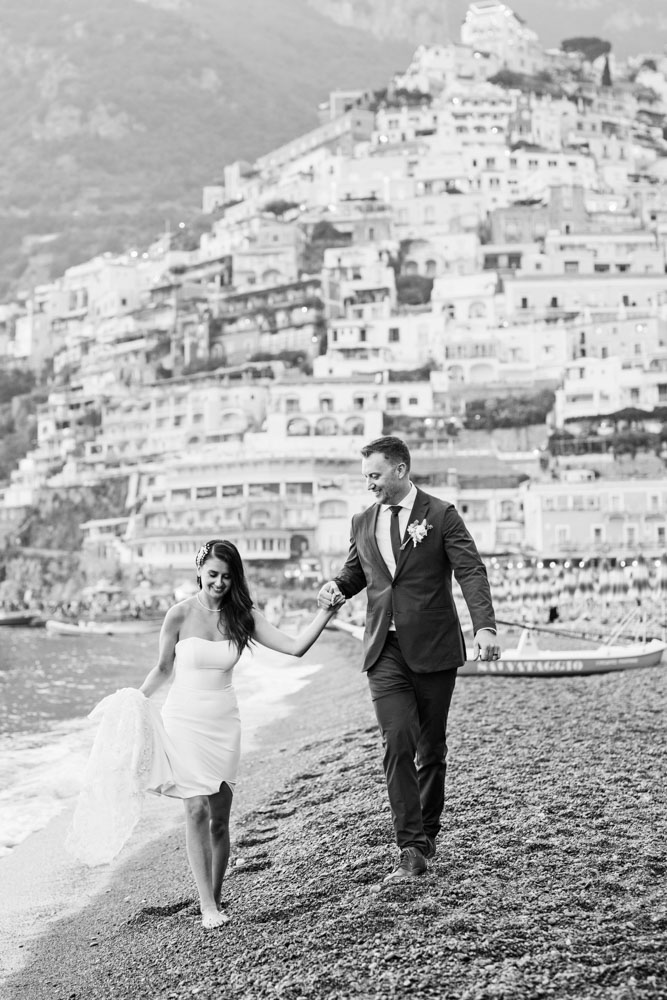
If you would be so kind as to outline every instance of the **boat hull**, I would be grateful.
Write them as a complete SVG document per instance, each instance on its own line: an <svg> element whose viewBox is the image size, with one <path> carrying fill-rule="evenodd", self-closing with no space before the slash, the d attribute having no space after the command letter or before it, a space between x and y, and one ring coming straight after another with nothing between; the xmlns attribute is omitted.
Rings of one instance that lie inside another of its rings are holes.
<svg viewBox="0 0 667 1000"><path fill-rule="evenodd" d="M636 643L624 646L601 647L596 650L531 651L524 653L511 649L504 651L500 660L485 661L469 659L458 670L458 676L547 677L581 676L630 670L656 666L661 663L667 644L656 639L645 643ZM359 640L363 639L364 627L333 619L331 626L352 635Z"/></svg>
<svg viewBox="0 0 667 1000"><path fill-rule="evenodd" d="M518 655L512 650L505 651L499 661L468 660L457 672L463 676L515 676L536 677L581 676L645 668L658 665L662 660L667 644L654 640L645 644L604 648L593 651L572 650L548 652L530 655Z"/></svg>
<svg viewBox="0 0 667 1000"><path fill-rule="evenodd" d="M46 621L46 631L52 634L75 635L126 635L149 634L160 630L163 619L143 620L111 621L107 622L99 621L91 621L69 622L52 619Z"/></svg>
<svg viewBox="0 0 667 1000"><path fill-rule="evenodd" d="M44 624L44 622L37 613L30 613L18 612L14 613L10 612L5 614L0 615L0 627L37 627Z"/></svg>

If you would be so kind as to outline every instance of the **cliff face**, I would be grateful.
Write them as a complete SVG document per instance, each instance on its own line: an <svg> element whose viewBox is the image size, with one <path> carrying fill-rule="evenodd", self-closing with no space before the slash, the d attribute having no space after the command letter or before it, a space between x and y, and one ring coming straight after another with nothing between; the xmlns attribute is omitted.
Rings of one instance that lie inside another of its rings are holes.
<svg viewBox="0 0 667 1000"><path fill-rule="evenodd" d="M337 23L346 26L354 26L370 33L379 39L409 40L415 44L433 44L447 42L450 36L448 10L448 0L309 0L310 5Z"/></svg>
<svg viewBox="0 0 667 1000"><path fill-rule="evenodd" d="M153 239L167 219L173 225L197 212L203 185L217 180L225 163L262 154L317 124L316 106L336 87L380 87L412 57L413 45L407 42L381 43L367 32L339 25L300 0L93 0L3 0L0 27L0 149L0 294L27 286L36 268L35 251L41 253L39 281L101 250L118 250Z"/></svg>

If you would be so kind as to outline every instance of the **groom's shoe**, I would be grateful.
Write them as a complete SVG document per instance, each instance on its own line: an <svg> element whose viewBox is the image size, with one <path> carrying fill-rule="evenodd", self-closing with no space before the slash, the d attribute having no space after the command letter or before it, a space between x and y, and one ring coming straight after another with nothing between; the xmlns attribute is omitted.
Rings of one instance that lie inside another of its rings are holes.
<svg viewBox="0 0 667 1000"><path fill-rule="evenodd" d="M384 882L389 883L415 877L424 874L427 870L427 862L421 851L415 847L407 847L401 850L400 859L398 865L390 874L385 877Z"/></svg>

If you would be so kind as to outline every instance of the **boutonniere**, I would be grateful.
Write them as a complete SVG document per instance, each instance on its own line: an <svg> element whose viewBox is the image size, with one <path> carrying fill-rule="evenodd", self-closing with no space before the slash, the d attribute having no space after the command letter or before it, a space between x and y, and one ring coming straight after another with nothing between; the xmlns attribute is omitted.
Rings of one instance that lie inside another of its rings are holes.
<svg viewBox="0 0 667 1000"><path fill-rule="evenodd" d="M427 523L425 518L420 522L415 520L413 523L408 525L407 530L409 537L401 546L402 551L408 543L408 539L412 541L414 548L427 536L428 532L432 529L433 525Z"/></svg>

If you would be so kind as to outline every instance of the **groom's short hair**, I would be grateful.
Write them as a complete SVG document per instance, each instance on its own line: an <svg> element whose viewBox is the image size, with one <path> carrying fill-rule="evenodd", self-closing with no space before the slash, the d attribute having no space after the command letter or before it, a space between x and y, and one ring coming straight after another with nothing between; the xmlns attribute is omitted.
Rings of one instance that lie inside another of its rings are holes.
<svg viewBox="0 0 667 1000"><path fill-rule="evenodd" d="M361 455L366 458L375 453L380 453L390 462L396 465L404 462L409 472L411 463L410 452L407 446L403 440L397 437L391 436L382 436L370 442L361 449Z"/></svg>

